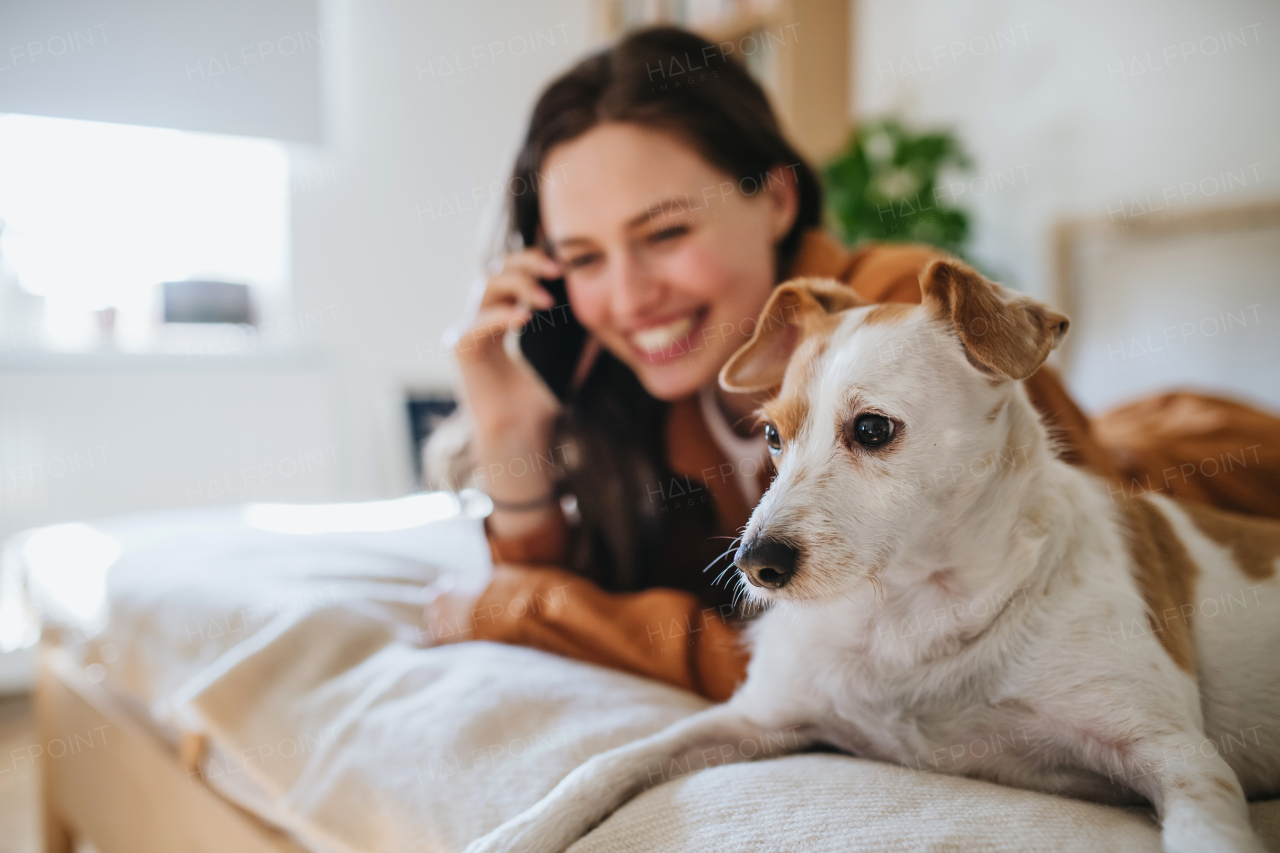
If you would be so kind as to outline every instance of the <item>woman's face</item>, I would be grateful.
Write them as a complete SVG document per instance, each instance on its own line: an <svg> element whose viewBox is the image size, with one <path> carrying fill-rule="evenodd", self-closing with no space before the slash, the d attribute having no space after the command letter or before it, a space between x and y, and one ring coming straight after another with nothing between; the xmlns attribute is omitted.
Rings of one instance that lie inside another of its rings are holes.
<svg viewBox="0 0 1280 853"><path fill-rule="evenodd" d="M543 225L555 259L564 269L570 305L579 321L607 348L634 371L648 392L659 399L674 400L687 396L714 378L723 364L749 336L775 282L775 247L790 229L796 215L797 197L792 172L784 167L739 181L714 167L674 135L629 124L607 123L553 149L544 161L540 200Z"/></svg>

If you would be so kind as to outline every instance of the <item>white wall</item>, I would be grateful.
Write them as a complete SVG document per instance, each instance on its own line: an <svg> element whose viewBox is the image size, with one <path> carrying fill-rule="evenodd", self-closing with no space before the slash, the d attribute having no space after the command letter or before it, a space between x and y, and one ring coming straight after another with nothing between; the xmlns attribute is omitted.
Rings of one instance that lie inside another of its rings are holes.
<svg viewBox="0 0 1280 853"><path fill-rule="evenodd" d="M294 196L293 291L298 312L330 309L337 320L309 336L306 342L332 353L340 388L346 491L352 499L393 495L413 488L404 389L448 387L453 368L439 346L442 332L460 316L476 267L477 195L487 197L490 185L505 179L534 98L546 82L586 52L591 38L588 0L488 0L484 3L410 2L406 0L352 0L332 9L339 46L330 121L333 142L321 150L298 150L297 169L336 176L328 185L299 190Z"/></svg>
<svg viewBox="0 0 1280 853"><path fill-rule="evenodd" d="M265 354L249 359L226 356L137 356L103 353L89 359L77 354L32 354L0 363L0 540L27 527L151 509L178 509L264 501L311 502L340 500L342 494L341 472L348 455L335 426L337 405L330 376L322 358L306 353Z"/></svg>
<svg viewBox="0 0 1280 853"><path fill-rule="evenodd" d="M1249 187L1211 198L1191 194L1185 203L1228 203L1280 193L1280 114L1275 93L1280 74L1280 5L1264 0L1076 0L1070 3L1045 3L1038 0L973 0L957 3L934 0L859 0L855 56L854 111L860 118L896 113L921 126L944 125L957 130L976 160L973 177L1016 171L1017 184L980 197L962 196L978 215L976 254L1009 272L1013 282L1032 293L1046 294L1049 275L1047 229L1058 217L1101 215L1147 193L1157 198L1166 187L1247 168ZM1206 54L1227 30L1237 35L1229 51ZM1197 44L1185 61L1181 59L1182 43ZM1140 74L1150 63L1167 69ZM1174 59L1165 61L1164 50L1172 45ZM937 68L912 73L917 64ZM1239 46L1241 28L1249 44Z"/></svg>
<svg viewBox="0 0 1280 853"><path fill-rule="evenodd" d="M976 161L965 189L981 192L999 172L1001 188L959 198L976 214L975 255L983 264L1027 292L1048 298L1052 279L1051 228L1062 217L1122 215L1146 206L1146 196L1174 212L1280 196L1280 5L1268 0L1076 0L1051 4L1037 0L972 0L963 3L928 0L858 0L855 28L854 111L860 118L899 113L913 125L954 127ZM1245 178L1245 185L1211 194L1228 172ZM1079 388L1096 406L1116 401L1107 394ZM1267 308L1280 316L1280 301L1273 298Z"/></svg>
<svg viewBox="0 0 1280 853"><path fill-rule="evenodd" d="M318 0L221 0L217 3L186 3L163 0L44 0L0 3L0 111L316 142L320 129L318 59L329 40L329 29L318 24Z"/></svg>

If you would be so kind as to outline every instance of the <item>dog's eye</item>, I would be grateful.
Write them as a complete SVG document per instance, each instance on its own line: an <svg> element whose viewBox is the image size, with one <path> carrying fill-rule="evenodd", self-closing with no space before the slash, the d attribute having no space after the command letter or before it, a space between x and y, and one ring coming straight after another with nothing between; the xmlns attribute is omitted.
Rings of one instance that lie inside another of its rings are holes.
<svg viewBox="0 0 1280 853"><path fill-rule="evenodd" d="M780 436L775 427L771 424L765 424L765 439L771 455L777 456L781 453L782 447L782 442Z"/></svg>
<svg viewBox="0 0 1280 853"><path fill-rule="evenodd" d="M876 448L882 446L892 438L894 431L893 424L888 418L881 415L868 414L858 418L854 425L854 438L860 444L869 448Z"/></svg>

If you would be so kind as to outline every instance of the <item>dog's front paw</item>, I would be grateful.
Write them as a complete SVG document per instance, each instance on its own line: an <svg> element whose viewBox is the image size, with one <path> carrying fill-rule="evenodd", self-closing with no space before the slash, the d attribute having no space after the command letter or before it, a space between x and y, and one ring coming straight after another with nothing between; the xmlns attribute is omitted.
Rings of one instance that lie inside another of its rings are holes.
<svg viewBox="0 0 1280 853"><path fill-rule="evenodd" d="M1162 846L1164 853L1267 853L1268 849L1247 824L1242 826L1202 818L1196 815L1181 815L1171 820L1167 819L1162 829Z"/></svg>
<svg viewBox="0 0 1280 853"><path fill-rule="evenodd" d="M509 822L493 830L489 833L475 840L465 849L464 853L506 853L510 851L522 850L526 848L520 846L520 833L510 831Z"/></svg>
<svg viewBox="0 0 1280 853"><path fill-rule="evenodd" d="M544 853L545 848L540 848L521 843L527 835L517 827L512 827L513 821L508 821L485 835L475 840L465 849L465 853L510 853L517 851L532 853Z"/></svg>
<svg viewBox="0 0 1280 853"><path fill-rule="evenodd" d="M466 848L465 853L561 853L577 840L579 833L573 833L564 821L556 821L544 804L540 803L507 821L487 834L475 840Z"/></svg>

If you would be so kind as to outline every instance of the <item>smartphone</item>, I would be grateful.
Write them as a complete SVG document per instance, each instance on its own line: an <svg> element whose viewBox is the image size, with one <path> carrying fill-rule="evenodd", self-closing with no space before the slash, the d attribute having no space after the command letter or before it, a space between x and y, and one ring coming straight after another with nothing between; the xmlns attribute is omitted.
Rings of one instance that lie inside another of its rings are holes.
<svg viewBox="0 0 1280 853"><path fill-rule="evenodd" d="M534 312L521 334L519 344L523 355L540 375L555 395L562 401L566 400L574 374L587 339L587 332L574 316L569 306L565 281L561 279L539 280L540 285L552 295L555 303L551 309Z"/></svg>

